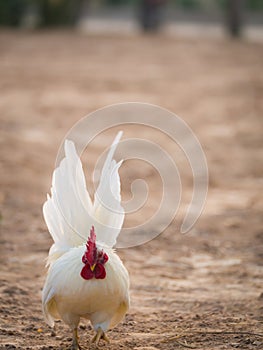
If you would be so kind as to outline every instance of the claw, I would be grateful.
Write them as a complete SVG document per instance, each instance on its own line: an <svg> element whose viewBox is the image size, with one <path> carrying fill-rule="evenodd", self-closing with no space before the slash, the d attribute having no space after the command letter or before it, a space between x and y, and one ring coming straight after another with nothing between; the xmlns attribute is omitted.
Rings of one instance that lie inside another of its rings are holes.
<svg viewBox="0 0 263 350"><path fill-rule="evenodd" d="M95 336L92 338L91 343L95 343L96 347L99 343L100 339L102 339L108 343L110 342L104 331L99 327Z"/></svg>
<svg viewBox="0 0 263 350"><path fill-rule="evenodd" d="M105 331L102 336L102 338L105 342L110 343L110 341L108 337L106 336Z"/></svg>

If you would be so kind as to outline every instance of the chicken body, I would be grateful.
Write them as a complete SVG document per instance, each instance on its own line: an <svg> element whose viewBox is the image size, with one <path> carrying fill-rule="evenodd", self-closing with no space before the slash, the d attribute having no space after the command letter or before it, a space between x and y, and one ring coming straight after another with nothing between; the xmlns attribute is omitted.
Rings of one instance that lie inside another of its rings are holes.
<svg viewBox="0 0 263 350"><path fill-rule="evenodd" d="M43 309L46 320L50 326L54 326L54 320L61 319L70 326L72 330L77 328L81 317L89 319L95 331L100 328L105 332L119 323L124 316L129 306L129 277L126 269L117 254L110 248L103 247L109 258L105 266L107 276L103 279L95 279L85 280L80 276L80 272L83 266L82 260L82 256L85 250L85 246L80 247L73 248L59 258L50 266L43 292Z"/></svg>
<svg viewBox="0 0 263 350"><path fill-rule="evenodd" d="M61 319L73 330L72 350L80 349L78 342L77 329L81 317L89 319L96 333L93 340L97 345L101 338L107 340L105 332L116 325L121 321L129 307L129 277L126 269L112 247L116 244L117 238L121 230L124 218L124 210L121 205L120 182L118 171L122 161L117 163L113 158L114 152L123 133L119 132L110 148L101 173L100 182L94 195L94 201L92 201L87 190L82 165L73 142L66 139L64 146L65 156L53 173L52 181L51 196L48 195L43 207L43 214L49 230L54 242L50 249L47 263L49 267L42 295L42 306L45 319L50 326L54 326L54 320Z"/></svg>

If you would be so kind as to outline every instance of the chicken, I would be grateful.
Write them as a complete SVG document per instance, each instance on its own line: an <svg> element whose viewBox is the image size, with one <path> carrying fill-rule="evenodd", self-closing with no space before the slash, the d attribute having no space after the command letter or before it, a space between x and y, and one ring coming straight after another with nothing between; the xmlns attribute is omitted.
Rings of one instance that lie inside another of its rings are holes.
<svg viewBox="0 0 263 350"><path fill-rule="evenodd" d="M108 341L106 332L118 324L124 317L129 307L129 274L113 248L124 221L124 211L121 205L119 170L122 162L117 163L112 159L116 148L123 133L119 132L110 149L103 167L99 185L95 194L93 204L86 189L85 179L81 162L78 156L73 142L69 140L64 141L65 157L54 171L52 181L51 196L48 196L43 208L43 212L46 223L54 242L50 249L47 263L49 267L42 295L42 306L45 319L50 326L54 326L54 320L62 319L71 329L73 334L72 350L80 349L77 330L81 317L89 319L96 333L92 341L97 345L101 339Z"/></svg>

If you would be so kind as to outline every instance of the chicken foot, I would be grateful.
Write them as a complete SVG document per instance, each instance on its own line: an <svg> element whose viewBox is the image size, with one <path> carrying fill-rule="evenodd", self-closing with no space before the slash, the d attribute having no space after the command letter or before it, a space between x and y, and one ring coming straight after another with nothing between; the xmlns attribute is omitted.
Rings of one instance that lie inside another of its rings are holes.
<svg viewBox="0 0 263 350"><path fill-rule="evenodd" d="M81 347L79 346L78 339L78 330L79 329L75 328L73 330L73 339L71 347L71 350L81 350Z"/></svg>
<svg viewBox="0 0 263 350"><path fill-rule="evenodd" d="M91 343L95 343L96 347L99 343L100 339L102 339L108 343L110 342L104 331L99 327L95 336L92 338Z"/></svg>

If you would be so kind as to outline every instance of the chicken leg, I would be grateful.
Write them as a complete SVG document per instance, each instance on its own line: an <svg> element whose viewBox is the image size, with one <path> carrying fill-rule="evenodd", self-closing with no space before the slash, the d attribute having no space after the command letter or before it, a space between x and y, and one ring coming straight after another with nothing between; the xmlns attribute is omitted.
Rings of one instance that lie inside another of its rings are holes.
<svg viewBox="0 0 263 350"><path fill-rule="evenodd" d="M73 330L73 339L71 347L71 350L81 350L81 349L78 342L78 330L79 329L75 328Z"/></svg>
<svg viewBox="0 0 263 350"><path fill-rule="evenodd" d="M91 343L95 343L96 347L99 343L100 339L102 339L106 341L108 343L110 342L104 331L103 331L101 327L99 327L96 334L93 338L91 342Z"/></svg>

